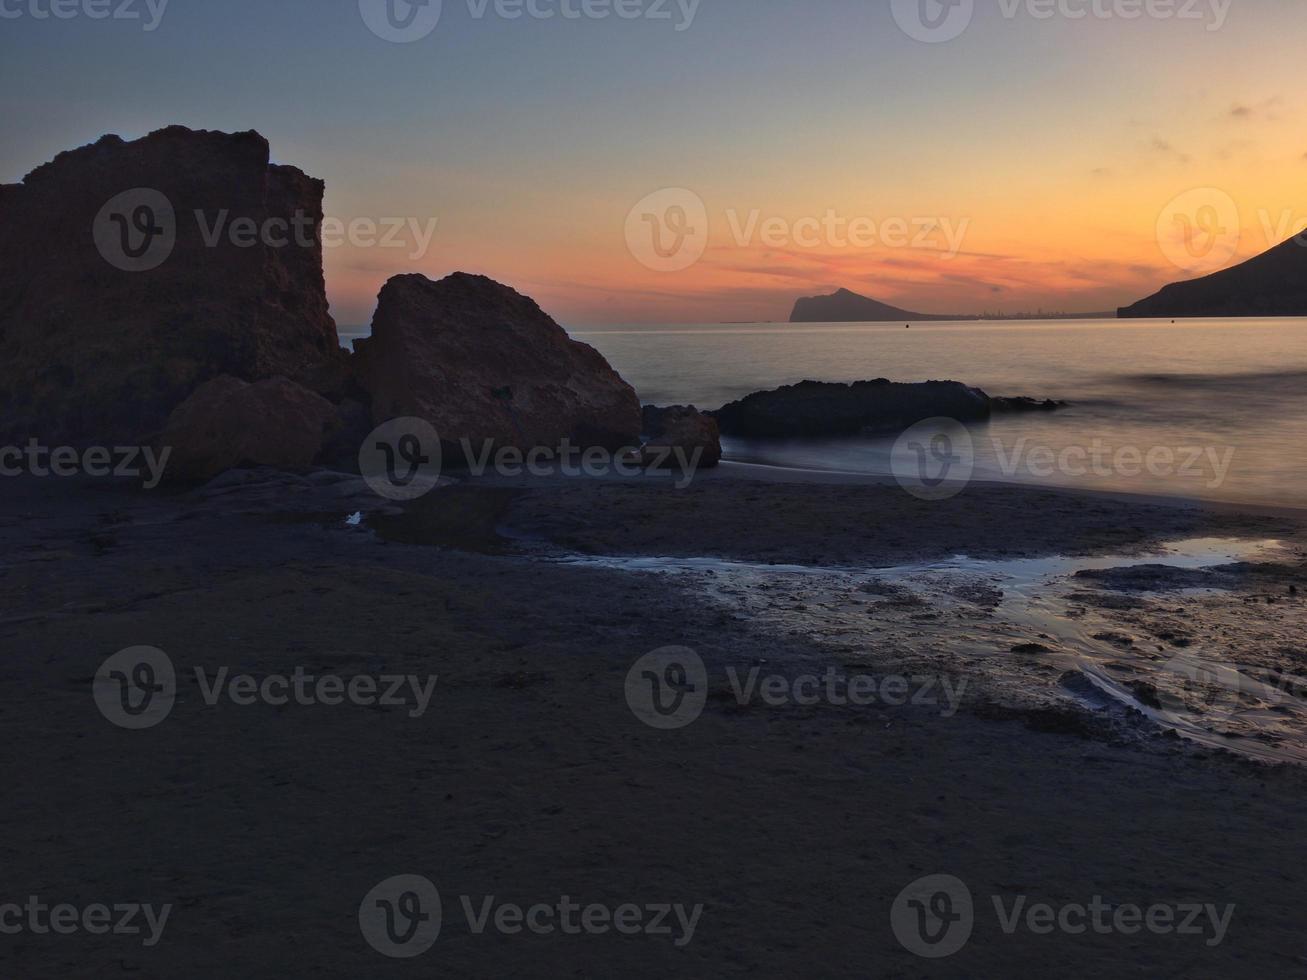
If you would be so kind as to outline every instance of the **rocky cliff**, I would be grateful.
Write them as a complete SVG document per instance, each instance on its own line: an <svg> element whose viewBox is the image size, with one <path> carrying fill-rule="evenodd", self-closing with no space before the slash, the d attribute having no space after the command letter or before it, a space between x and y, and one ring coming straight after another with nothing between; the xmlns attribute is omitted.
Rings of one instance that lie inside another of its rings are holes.
<svg viewBox="0 0 1307 980"><path fill-rule="evenodd" d="M271 164L268 141L255 132L228 134L169 127L129 143L114 135L61 155L30 173L20 184L0 186L0 429L7 437L76 444L139 440L161 428L169 413L203 382L224 375L251 382L282 375L321 392L344 385L344 358L326 300L318 230L322 217L323 184L292 167Z"/></svg>
<svg viewBox="0 0 1307 980"><path fill-rule="evenodd" d="M1120 318L1158 317L1162 318L1264 316L1307 316L1307 233L1304 233L1242 264L1199 279L1171 284L1149 298L1119 310Z"/></svg>

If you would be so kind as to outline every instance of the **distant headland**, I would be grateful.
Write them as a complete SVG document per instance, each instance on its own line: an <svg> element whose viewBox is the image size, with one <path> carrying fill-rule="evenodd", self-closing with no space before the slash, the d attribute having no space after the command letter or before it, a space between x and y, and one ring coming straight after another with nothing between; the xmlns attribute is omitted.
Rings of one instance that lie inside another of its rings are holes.
<svg viewBox="0 0 1307 980"><path fill-rule="evenodd" d="M1152 296L1118 311L1120 318L1162 317L1181 318L1206 317L1307 316L1307 233L1303 233L1241 264L1195 280L1172 283Z"/></svg>
<svg viewBox="0 0 1307 980"><path fill-rule="evenodd" d="M853 292L841 287L833 294L800 298L795 304L789 323L818 323L917 322L1056 319L1089 319L1112 318L1116 315L1111 311L1100 312L1074 313L1040 311L1031 313L1007 314L1002 312L962 314L927 314L901 309Z"/></svg>

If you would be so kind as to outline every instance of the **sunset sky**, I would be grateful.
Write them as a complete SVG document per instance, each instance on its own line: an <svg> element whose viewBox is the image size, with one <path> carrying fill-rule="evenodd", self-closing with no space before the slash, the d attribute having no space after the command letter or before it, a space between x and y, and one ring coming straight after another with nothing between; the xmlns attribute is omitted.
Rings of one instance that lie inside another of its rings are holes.
<svg viewBox="0 0 1307 980"><path fill-rule="evenodd" d="M1024 4L980 1L968 30L947 43L924 44L900 30L887 0L702 0L689 22L673 0L669 19L508 19L449 0L431 35L410 44L387 43L367 29L357 0L171 0L153 32L137 20L34 19L27 0L4 0L24 15L0 21L0 98L11 126L0 144L0 180L12 183L59 151L114 132L129 139L170 123L222 130L257 129L270 139L275 157L327 181L326 213L339 218L438 220L430 249L341 246L327 250L326 273L334 313L341 324L365 323L386 277L415 270L436 278L456 269L487 274L529 294L565 324L786 319L795 297L843 286L919 312L1110 310L1184 276L1157 239L1169 202L1193 188L1216 187L1236 203L1241 231L1233 262L1307 226L1307 132L1302 77L1307 5L1291 0L1200 1L1196 19L1035 18ZM698 263L674 273L647 268L627 248L626 221L637 201L668 186L691 190L707 208L708 248ZM933 220L962 233L957 255L920 247L744 238L736 232L756 219L860 219L878 229Z"/></svg>

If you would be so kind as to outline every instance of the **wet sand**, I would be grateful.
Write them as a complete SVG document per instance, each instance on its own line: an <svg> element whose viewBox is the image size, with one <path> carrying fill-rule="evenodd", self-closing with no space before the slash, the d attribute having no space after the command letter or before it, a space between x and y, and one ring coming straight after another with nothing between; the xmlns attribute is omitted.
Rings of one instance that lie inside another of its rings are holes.
<svg viewBox="0 0 1307 980"><path fill-rule="evenodd" d="M1221 513L1015 488L972 487L962 498L930 505L888 486L766 482L719 475L678 493L655 481L443 488L403 514L344 477L290 478L258 474L246 485L168 495L58 481L10 481L0 525L6 802L0 815L8 892L56 901L175 903L163 940L148 950L129 937L5 937L5 972L21 976L368 976L388 970L471 976L1005 976L1022 970L1081 977L1288 975L1307 966L1301 932L1307 774L1173 737L1144 714L1085 707L1030 661L1049 697L1022 702L988 677L984 662L1023 639L995 626L993 582L891 582L824 610L787 608L810 598L566 562L573 555L698 557L866 571L945 560L1143 553L1170 540L1211 537L1301 542L1301 528L1288 517ZM1068 587L1079 604L1136 637L1186 639L1209 630L1251 654L1268 640L1302 651L1301 552L1205 594L1114 591L1088 579ZM910 676L942 671L932 638L964 630L997 648L948 670L976 681L950 716L927 704L739 704L727 668L796 677L832 667ZM568 895L583 902L704 904L693 941L680 948L668 936L475 935L458 907L463 894L529 905ZM1004 934L989 896L1053 902L1236 904L1230 931L1218 947L1184 936ZM429 712L349 705L206 705L189 668L246 673L438 674ZM403 872L429 876L445 897L442 936L420 960L391 964L366 944L357 924L358 903L380 880ZM896 941L889 910L905 885L935 871L959 876L977 897L976 931L964 950L938 963L917 958ZM147 732L116 729L95 708L91 681L106 656L141 643L166 651L182 674L172 714ZM693 648L707 665L710 693L701 718L679 731L658 731L638 721L625 700L626 674L638 657L669 644Z"/></svg>

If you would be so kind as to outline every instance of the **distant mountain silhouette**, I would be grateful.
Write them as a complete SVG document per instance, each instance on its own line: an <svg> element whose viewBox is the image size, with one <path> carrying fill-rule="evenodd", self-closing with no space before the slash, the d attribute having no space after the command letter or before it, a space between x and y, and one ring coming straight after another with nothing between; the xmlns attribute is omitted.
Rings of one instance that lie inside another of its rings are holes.
<svg viewBox="0 0 1307 980"><path fill-rule="evenodd" d="M953 317L923 314L900 309L852 292L846 289L840 289L832 295L800 298L796 303L790 319L790 323L837 322L926 321L956 319Z"/></svg>
<svg viewBox="0 0 1307 980"><path fill-rule="evenodd" d="M1307 316L1307 232L1241 264L1200 279L1170 284L1152 296L1117 312L1120 318L1165 317L1175 318L1231 316Z"/></svg>

